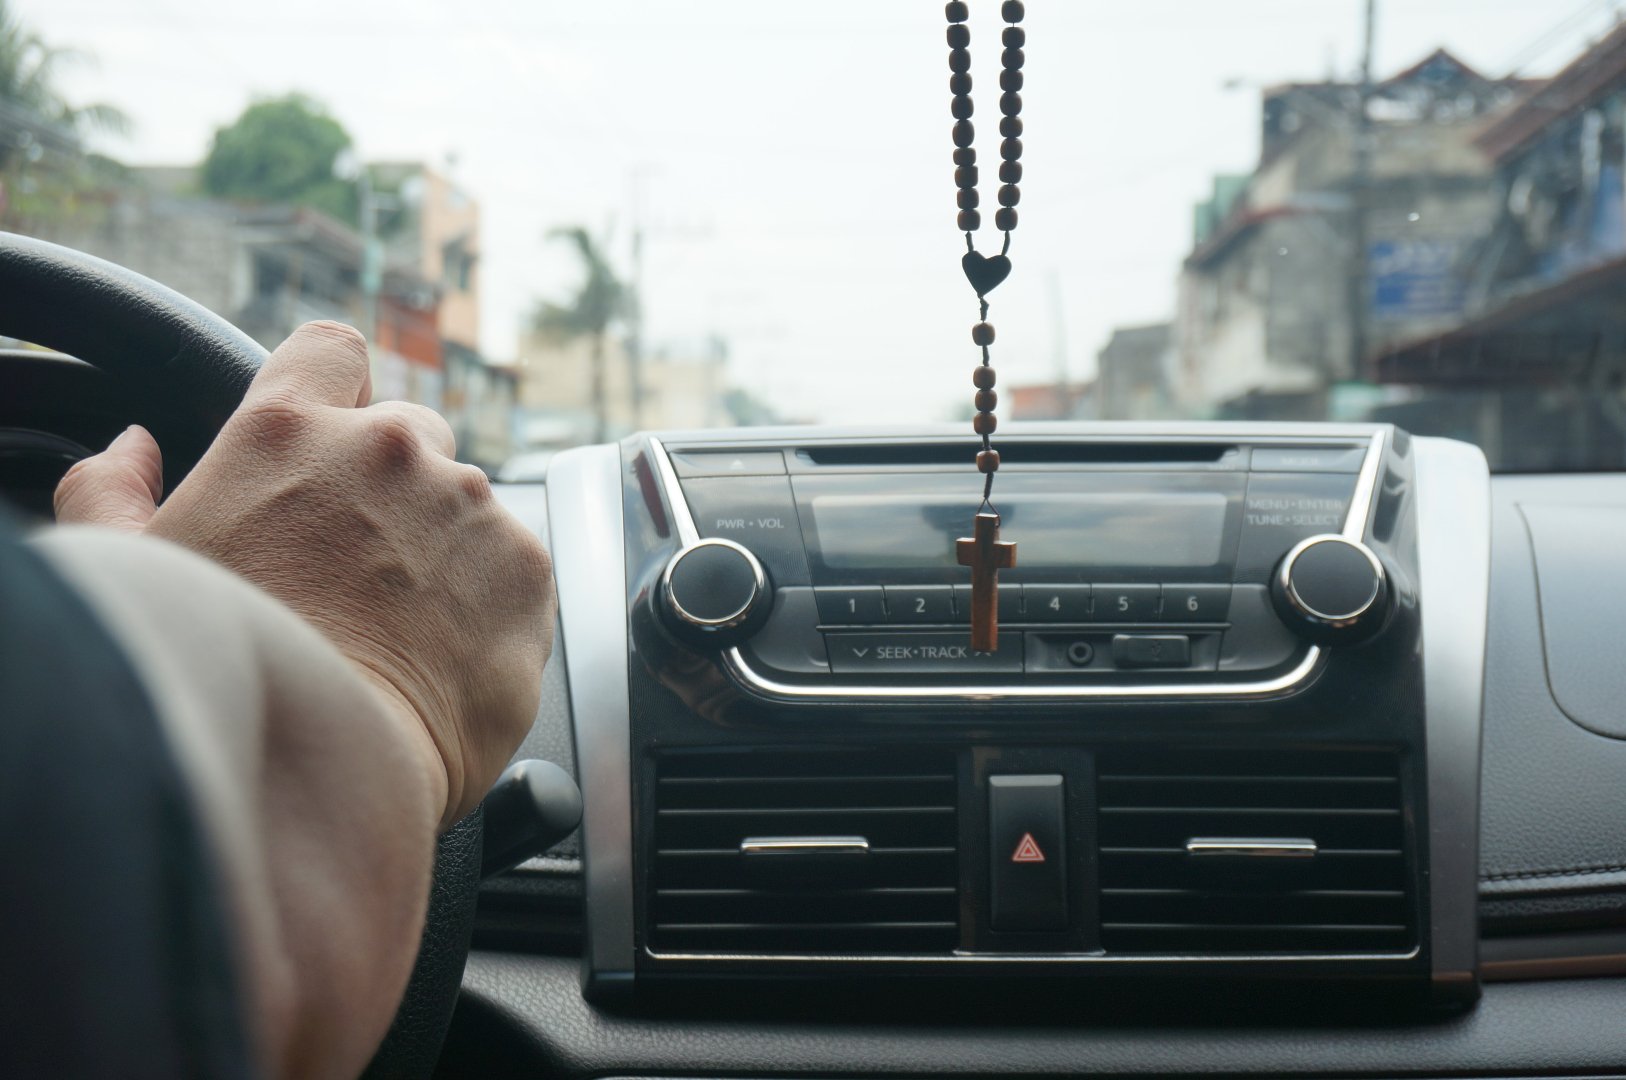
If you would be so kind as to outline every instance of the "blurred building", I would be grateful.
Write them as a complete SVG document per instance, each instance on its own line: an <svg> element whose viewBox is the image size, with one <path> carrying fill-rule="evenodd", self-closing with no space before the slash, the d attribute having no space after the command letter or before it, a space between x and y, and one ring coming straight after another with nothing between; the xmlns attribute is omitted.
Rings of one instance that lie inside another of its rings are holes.
<svg viewBox="0 0 1626 1080"><path fill-rule="evenodd" d="M1170 392L1184 412L1258 418L1317 417L1328 415L1330 387L1351 380L1371 380L1373 358L1391 345L1456 324L1467 300L1456 266L1496 216L1497 192L1490 161L1474 139L1488 117L1509 108L1531 83L1482 76L1442 49L1386 81L1367 86L1351 82L1296 83L1266 89L1262 96L1260 162L1247 178L1216 177L1213 197L1195 209L1193 247L1180 272Z"/></svg>
<svg viewBox="0 0 1626 1080"><path fill-rule="evenodd" d="M1097 374L1096 390L1102 415L1117 420L1144 420L1173 418L1182 415L1175 389L1175 375L1177 368L1172 323L1161 323L1114 329L1108 342L1097 355Z"/></svg>
<svg viewBox="0 0 1626 1080"><path fill-rule="evenodd" d="M1378 355L1378 376L1385 382L1425 388L1432 407L1449 411L1458 435L1485 444L1497 467L1528 470L1557 469L1609 461L1626 463L1626 259L1626 26L1620 26L1477 135L1476 145L1494 164L1494 216L1459 268L1463 294L1460 316L1449 328L1392 345ZM1403 421L1408 406L1391 407L1384 415Z"/></svg>
<svg viewBox="0 0 1626 1080"><path fill-rule="evenodd" d="M1020 384L1012 386L1005 394L1008 404L1009 418L1013 421L1072 420L1099 418L1104 415L1116 419L1113 415L1100 410L1095 394L1096 386L1089 382L1060 382Z"/></svg>
<svg viewBox="0 0 1626 1080"><path fill-rule="evenodd" d="M559 341L534 332L522 338L516 363L520 404L520 449L576 445L593 441L596 435L595 377L601 379L605 438L618 438L639 429L712 427L741 422L729 403L738 400L726 378L726 349L719 339L669 345L646 353L640 364L641 406L634 416L629 351L620 336L607 334L602 347L602 372L596 375L591 339L582 337Z"/></svg>
<svg viewBox="0 0 1626 1080"><path fill-rule="evenodd" d="M199 195L196 166L138 168L78 199L76 212L35 220L33 234L105 258L167 285L219 313L269 349L306 321L328 319L356 325L370 336L374 398L414 401L444 412L455 428L471 434L459 447L464 458L494 468L509 454L517 383L510 372L493 370L479 354L478 204L423 165L378 165L378 212L373 222L382 256L375 273L369 270L369 237L360 229L309 207L222 200Z"/></svg>

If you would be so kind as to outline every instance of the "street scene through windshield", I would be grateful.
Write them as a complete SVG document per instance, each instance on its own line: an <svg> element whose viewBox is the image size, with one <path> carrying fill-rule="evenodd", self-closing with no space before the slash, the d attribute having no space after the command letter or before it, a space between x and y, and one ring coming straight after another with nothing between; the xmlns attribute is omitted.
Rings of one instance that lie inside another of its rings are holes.
<svg viewBox="0 0 1626 1080"><path fill-rule="evenodd" d="M976 303L961 274L943 5L453 3L295 0L274 8L209 0L0 0L0 228L74 247L146 274L223 315L269 348L312 318L351 322L371 340L374 396L426 403L452 421L460 457L513 481L540 480L558 450L642 430L780 423L910 423L970 420ZM1377 420L1481 445L1495 471L1626 468L1626 30L1611 2L1547 8L1506 0L1038 3L1026 13L1020 230L1012 234L1013 274L997 296L1001 420ZM1000 24L996 4L972 3L969 32L985 195L979 249L993 251Z"/></svg>

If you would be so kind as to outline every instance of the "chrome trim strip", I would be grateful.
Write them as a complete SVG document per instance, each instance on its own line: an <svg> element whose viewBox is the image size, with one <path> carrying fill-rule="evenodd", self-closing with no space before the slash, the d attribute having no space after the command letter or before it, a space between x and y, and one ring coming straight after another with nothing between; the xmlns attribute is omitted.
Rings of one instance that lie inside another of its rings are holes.
<svg viewBox="0 0 1626 1080"><path fill-rule="evenodd" d="M1187 855L1195 857L1300 858L1312 858L1318 854L1318 844L1312 839L1284 838L1210 838L1189 838L1184 845Z"/></svg>
<svg viewBox="0 0 1626 1080"><path fill-rule="evenodd" d="M1262 955L1154 954L1139 955L1003 953L960 953L940 955L839 955L708 953L675 953L646 950L647 957L661 961L803 962L833 964L863 963L914 964L1005 963L1028 965L1134 964L1205 963L1250 966L1263 963L1390 962L1414 960L1421 950L1414 948L1402 953L1301 954Z"/></svg>
<svg viewBox="0 0 1626 1080"><path fill-rule="evenodd" d="M855 855L868 855L870 848L867 838L860 836L832 836L828 837L768 837L743 839L739 845L740 854L750 856Z"/></svg>
<svg viewBox="0 0 1626 1080"><path fill-rule="evenodd" d="M1380 429L1372 435L1366 458L1360 471L1342 533L1347 538L1362 543L1367 532L1376 499L1376 489L1385 447L1388 428Z"/></svg>
<svg viewBox="0 0 1626 1080"><path fill-rule="evenodd" d="M552 532L555 565L569 569L556 579L560 615L561 641L568 678L578 774L583 792L582 840L586 923L583 976L588 988L632 980L634 967L630 735L629 657L621 458L619 448L613 444L569 449L551 461L546 486L550 519L570 525Z"/></svg>
<svg viewBox="0 0 1626 1080"><path fill-rule="evenodd" d="M1430 904L1428 915L1436 992L1459 998L1477 993L1480 746L1490 568L1490 504L1488 467L1478 447L1445 438L1414 438L1419 574L1428 591L1421 601L1426 729Z"/></svg>
<svg viewBox="0 0 1626 1080"><path fill-rule="evenodd" d="M847 699L994 701L1003 699L1042 700L1173 698L1242 698L1267 697L1284 693L1307 679L1319 667L1324 653L1319 646L1309 646L1302 660L1292 670L1270 679L1244 683L1098 684L1056 683L926 686L844 685L820 686L780 682L754 669L737 647L722 652L722 664L728 675L761 697L791 701ZM1342 535L1358 540L1363 539L1375 500L1374 495L1388 429L1383 427L1370 435L1366 458L1357 479ZM700 540L699 534L664 445L651 437L651 454L662 482L680 541L687 546ZM1159 441L1154 436L1143 441Z"/></svg>

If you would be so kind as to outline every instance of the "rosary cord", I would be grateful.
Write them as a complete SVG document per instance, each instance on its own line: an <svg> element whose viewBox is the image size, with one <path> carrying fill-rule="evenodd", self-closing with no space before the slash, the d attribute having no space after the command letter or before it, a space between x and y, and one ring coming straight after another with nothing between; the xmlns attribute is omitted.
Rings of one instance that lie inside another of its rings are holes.
<svg viewBox="0 0 1626 1080"><path fill-rule="evenodd" d="M962 266L979 299L979 321L972 329L972 340L981 350L981 364L973 371L976 413L973 426L982 443L975 464L984 477L980 512L993 510L990 493L1001 459L990 438L997 427L995 381L989 347L995 339L994 327L987 322L989 305L985 295L1010 273L1011 232L1017 225L1023 125L1021 119L1025 32L1020 26L1025 14L1022 0L1001 0L1000 16L1008 24L1001 34L999 119L1000 147L998 206L993 225L1004 234L1000 254L989 259L977 254L972 233L980 228L977 158L974 139L970 44L969 7L965 0L949 0L945 7L948 31L952 127L958 227L964 232L967 247Z"/></svg>

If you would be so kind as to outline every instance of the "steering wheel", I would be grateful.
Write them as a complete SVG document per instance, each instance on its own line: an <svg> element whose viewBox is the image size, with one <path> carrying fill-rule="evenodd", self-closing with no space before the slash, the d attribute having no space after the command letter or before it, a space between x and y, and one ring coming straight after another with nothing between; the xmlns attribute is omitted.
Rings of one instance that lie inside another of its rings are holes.
<svg viewBox="0 0 1626 1080"><path fill-rule="evenodd" d="M267 352L229 322L195 302L143 276L95 257L42 241L0 232L0 332L69 354L96 367L115 381L131 408L131 419L147 423L165 451L167 482L172 486L201 455L242 399ZM470 942L481 859L481 813L477 809L440 839L424 939L402 1005L366 1077L419 1080L432 1074L454 1008Z"/></svg>

